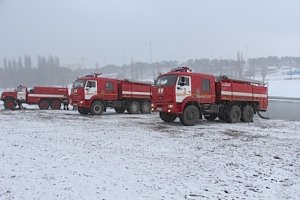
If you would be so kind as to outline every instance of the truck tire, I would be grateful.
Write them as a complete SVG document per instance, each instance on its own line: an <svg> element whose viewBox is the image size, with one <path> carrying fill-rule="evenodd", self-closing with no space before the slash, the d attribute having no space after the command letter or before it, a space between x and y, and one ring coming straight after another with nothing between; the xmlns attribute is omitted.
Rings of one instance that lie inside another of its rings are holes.
<svg viewBox="0 0 300 200"><path fill-rule="evenodd" d="M164 112L159 112L159 115L162 120L166 122L171 122L176 121L174 120L178 117L175 115L170 113Z"/></svg>
<svg viewBox="0 0 300 200"><path fill-rule="evenodd" d="M52 100L50 106L52 110L59 110L61 107L61 101L57 99L53 99L55 100Z"/></svg>
<svg viewBox="0 0 300 200"><path fill-rule="evenodd" d="M136 101L132 101L134 102L131 102L128 108L128 112L131 114L138 114L140 110L140 106L139 102Z"/></svg>
<svg viewBox="0 0 300 200"><path fill-rule="evenodd" d="M116 113L119 113L120 114L125 112L125 108L121 107L117 107L119 108L114 108Z"/></svg>
<svg viewBox="0 0 300 200"><path fill-rule="evenodd" d="M249 105L245 105L242 110L242 114L241 119L242 122L253 122L254 111L253 107Z"/></svg>
<svg viewBox="0 0 300 200"><path fill-rule="evenodd" d="M148 101L144 101L143 103L142 101L141 108L141 113L146 114L150 114L151 112L151 103Z"/></svg>
<svg viewBox="0 0 300 200"><path fill-rule="evenodd" d="M104 106L102 102L100 101L97 101L93 102L90 109L90 113L93 115L102 115L104 111Z"/></svg>
<svg viewBox="0 0 300 200"><path fill-rule="evenodd" d="M78 107L78 112L83 115L87 115L90 111L88 108L80 107Z"/></svg>
<svg viewBox="0 0 300 200"><path fill-rule="evenodd" d="M184 125L188 126L192 126L196 124L199 121L200 113L199 109L194 105L189 105L187 106L186 106L181 116L180 117L180 122Z"/></svg>
<svg viewBox="0 0 300 200"><path fill-rule="evenodd" d="M4 105L5 109L14 110L16 107L16 103L14 99L7 99L4 101Z"/></svg>
<svg viewBox="0 0 300 200"><path fill-rule="evenodd" d="M239 106L235 105L233 105L230 109L229 114L227 120L227 122L231 123L235 123L240 121L241 117L241 110Z"/></svg>
<svg viewBox="0 0 300 200"><path fill-rule="evenodd" d="M41 102L38 103L39 108L42 110L47 110L49 108L49 104L48 100L43 99L39 101Z"/></svg>
<svg viewBox="0 0 300 200"><path fill-rule="evenodd" d="M216 114L211 114L209 115L204 115L204 118L209 121L213 121L219 116Z"/></svg>

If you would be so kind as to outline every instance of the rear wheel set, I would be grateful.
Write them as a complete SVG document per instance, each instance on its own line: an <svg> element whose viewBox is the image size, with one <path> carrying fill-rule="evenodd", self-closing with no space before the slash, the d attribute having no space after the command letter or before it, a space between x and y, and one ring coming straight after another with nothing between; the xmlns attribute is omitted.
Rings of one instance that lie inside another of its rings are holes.
<svg viewBox="0 0 300 200"><path fill-rule="evenodd" d="M240 121L241 117L241 110L239 106L238 105L234 105L230 107L229 113L227 118L227 122L230 123L235 123Z"/></svg>
<svg viewBox="0 0 300 200"><path fill-rule="evenodd" d="M254 111L253 107L249 105L245 105L242 110L241 121L244 122L253 122L254 112Z"/></svg>
<svg viewBox="0 0 300 200"><path fill-rule="evenodd" d="M140 111L140 105L138 101L132 101L129 105L128 109L126 110L131 114L138 114Z"/></svg>
<svg viewBox="0 0 300 200"><path fill-rule="evenodd" d="M39 101L41 102L38 103L38 105L41 110L45 110L49 109L49 107L50 105L48 100L43 99Z"/></svg>
<svg viewBox="0 0 300 200"><path fill-rule="evenodd" d="M57 99L53 99L55 100L52 100L50 106L52 110L59 110L61 107L61 101Z"/></svg>
<svg viewBox="0 0 300 200"><path fill-rule="evenodd" d="M141 113L146 114L150 114L151 112L151 103L149 101L145 101L141 103L141 111L140 109Z"/></svg>

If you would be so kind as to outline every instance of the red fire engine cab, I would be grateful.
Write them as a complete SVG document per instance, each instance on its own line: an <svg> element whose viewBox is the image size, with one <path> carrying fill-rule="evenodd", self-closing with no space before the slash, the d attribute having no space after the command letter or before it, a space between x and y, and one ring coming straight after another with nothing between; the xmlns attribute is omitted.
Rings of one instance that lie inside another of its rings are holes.
<svg viewBox="0 0 300 200"><path fill-rule="evenodd" d="M180 67L159 76L156 82L156 86L152 94L152 111L159 111L160 118L166 122L172 122L178 117L180 118L180 122L185 125L195 125L200 118L201 120L203 115L206 120L215 120L217 117L221 120L231 123L240 121L245 122L252 122L254 114L259 111L266 111L268 104L268 91L266 86L262 82L249 80L241 80L230 78L224 76L216 77L212 75L197 73L193 73L188 67Z"/></svg>
<svg viewBox="0 0 300 200"><path fill-rule="evenodd" d="M36 86L28 91L27 87L25 86L20 85L12 92L3 92L0 99L4 101L4 107L7 109L14 110L18 104L21 109L22 103L31 104L36 104L38 105L40 109L47 109L51 106L51 109L59 109L61 108L61 104L68 105L69 100L68 99L68 88L64 87L54 87Z"/></svg>
<svg viewBox="0 0 300 200"><path fill-rule="evenodd" d="M85 114L100 115L104 113L107 107L114 108L117 113L123 113L126 109L130 114L145 113L151 113L151 91L152 85L150 84L135 82L125 80L121 80L110 78L101 77L97 73L83 77L76 80L71 91L70 100L71 105L77 107L80 114Z"/></svg>

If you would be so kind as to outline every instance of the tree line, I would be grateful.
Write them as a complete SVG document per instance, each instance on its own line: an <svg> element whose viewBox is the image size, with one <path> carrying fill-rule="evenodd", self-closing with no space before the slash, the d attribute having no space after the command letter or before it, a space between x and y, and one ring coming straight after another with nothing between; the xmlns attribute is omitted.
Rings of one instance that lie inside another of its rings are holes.
<svg viewBox="0 0 300 200"><path fill-rule="evenodd" d="M205 58L197 59L190 59L183 63L181 63L175 60L150 63L133 61L129 64L120 66L116 65L107 65L101 68L97 62L94 67L74 70L61 66L60 60L58 56L38 56L35 67L33 64L31 56L25 55L27 56L10 59L4 58L2 65L0 63L0 88L9 88L21 84L31 87L38 85L45 85L66 86L74 81L78 77L94 72L101 72L105 76L115 77L120 79L143 80L153 81L159 74L167 71L171 68L185 65L191 68L196 72L207 73L217 75L228 75L243 78L253 79L258 76L264 81L269 72L268 67L271 66L277 68L284 66L287 66L295 68L300 68L300 57L280 57L272 56L268 57L252 58L245 60L242 53L238 51L236 59L209 59ZM299 73L296 69L293 73Z"/></svg>

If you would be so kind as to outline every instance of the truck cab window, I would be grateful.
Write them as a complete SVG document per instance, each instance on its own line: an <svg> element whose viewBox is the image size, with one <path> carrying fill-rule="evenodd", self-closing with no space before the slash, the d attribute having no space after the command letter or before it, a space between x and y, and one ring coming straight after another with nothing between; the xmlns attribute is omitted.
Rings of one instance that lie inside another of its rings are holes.
<svg viewBox="0 0 300 200"><path fill-rule="evenodd" d="M167 76L162 76L158 77L158 78L155 85L160 87L163 86L168 86L175 85L177 80L177 75L165 75Z"/></svg>
<svg viewBox="0 0 300 200"><path fill-rule="evenodd" d="M210 80L208 79L203 79L202 82L202 91L205 92L210 92Z"/></svg>
<svg viewBox="0 0 300 200"><path fill-rule="evenodd" d="M86 80L76 80L73 86L73 88L81 88L85 86Z"/></svg>
<svg viewBox="0 0 300 200"><path fill-rule="evenodd" d="M113 83L109 82L107 82L106 85L106 90L108 91L112 91L113 89Z"/></svg>
<svg viewBox="0 0 300 200"><path fill-rule="evenodd" d="M180 77L178 81L178 85L183 86L189 86L189 77L185 77L184 76Z"/></svg>
<svg viewBox="0 0 300 200"><path fill-rule="evenodd" d="M86 87L91 88L97 87L96 86L96 82L94 81L88 81L86 85Z"/></svg>

